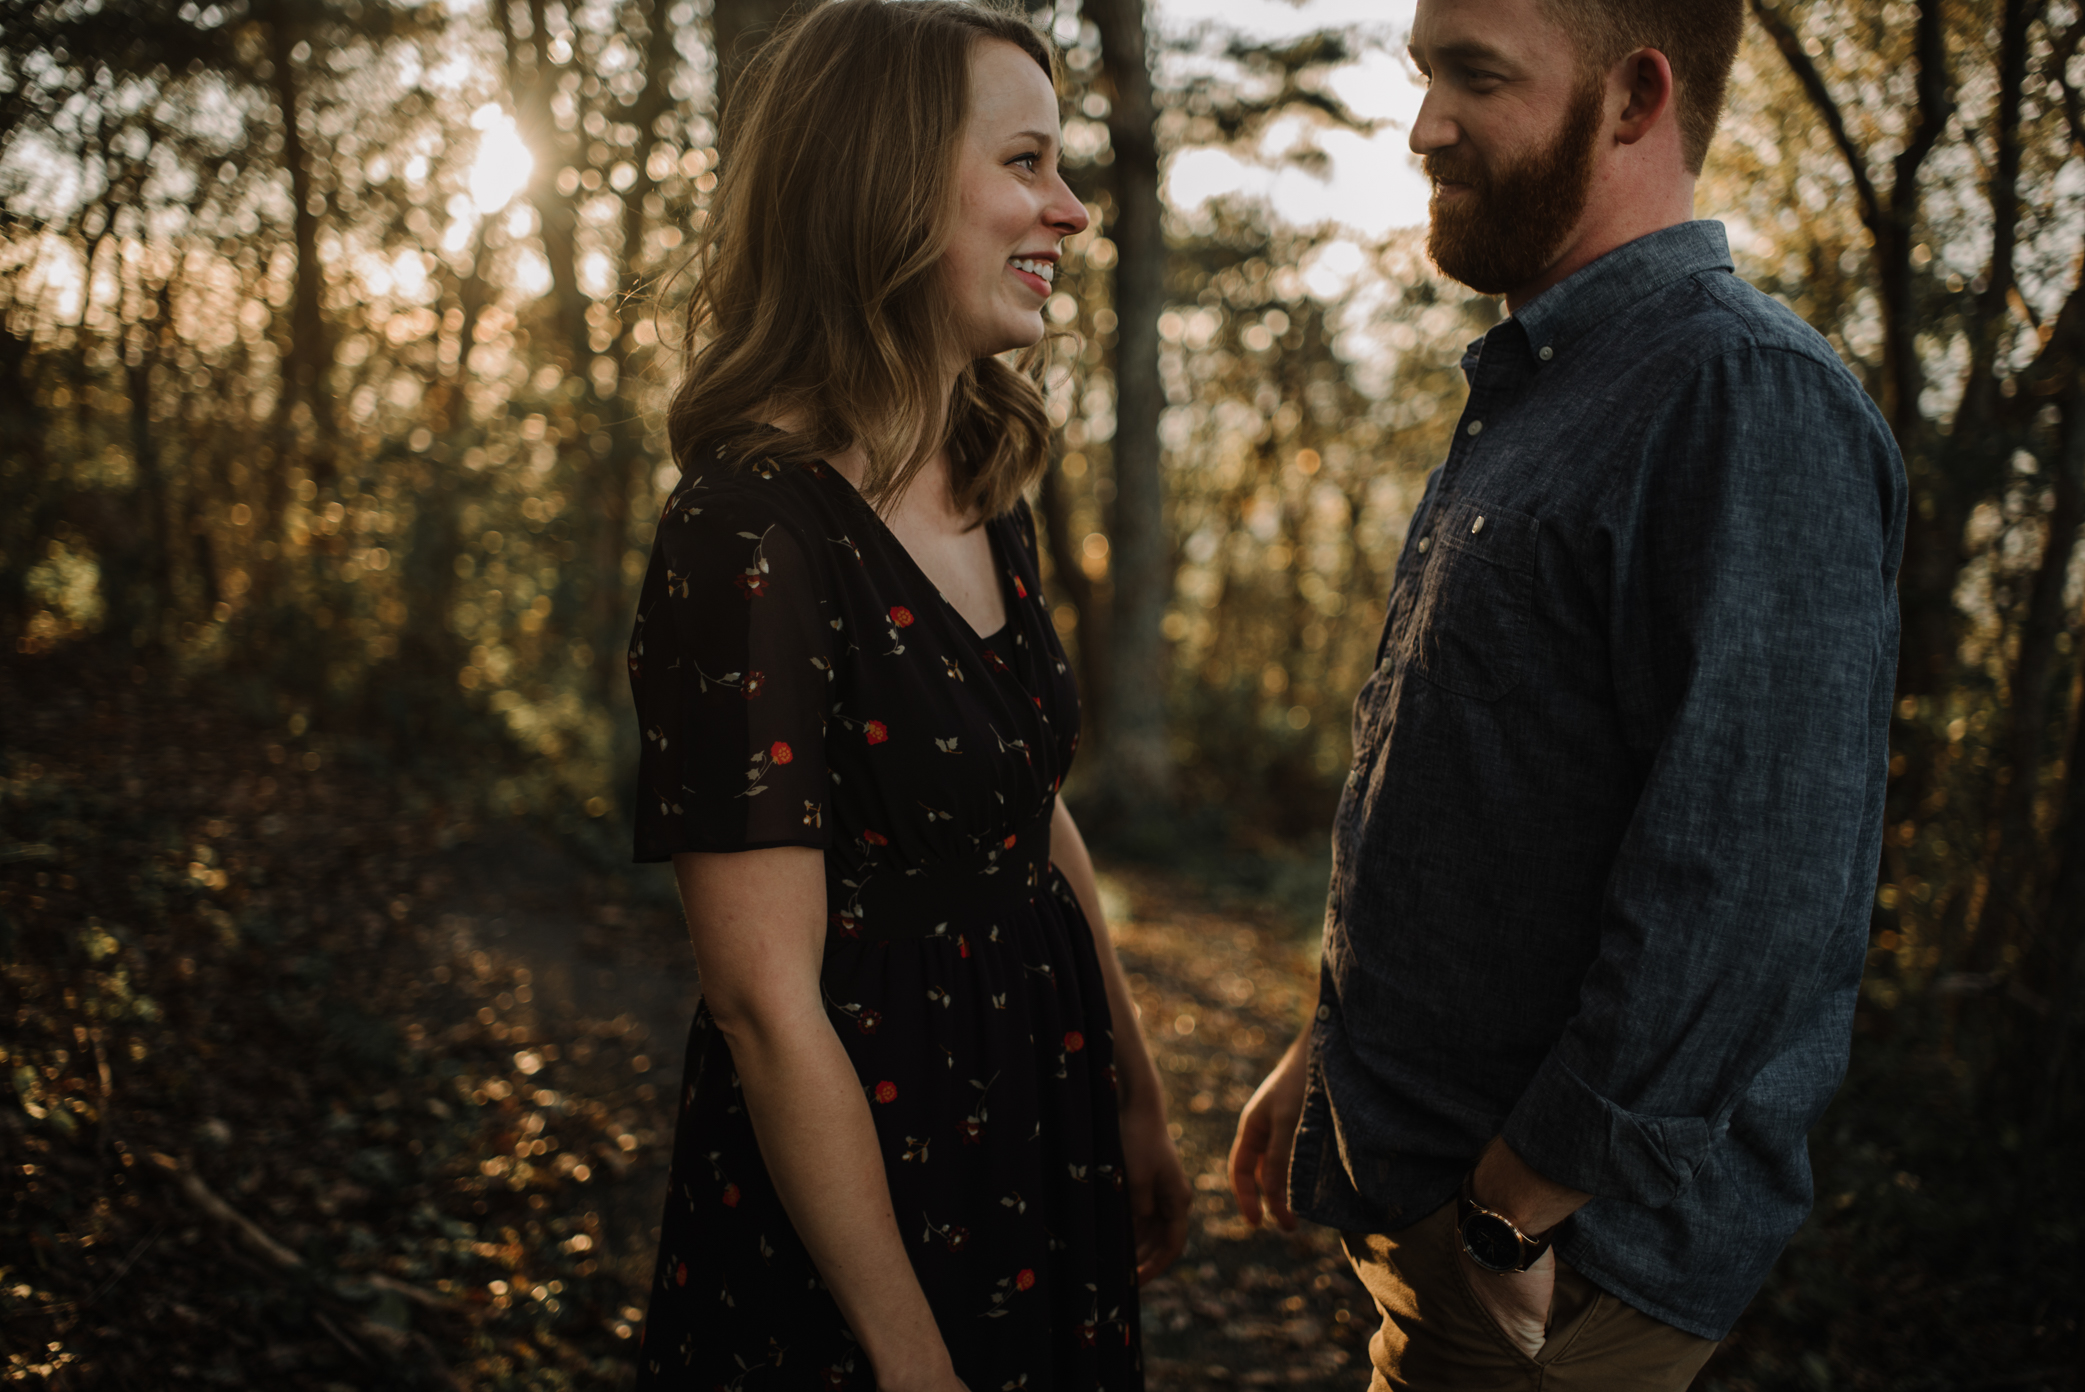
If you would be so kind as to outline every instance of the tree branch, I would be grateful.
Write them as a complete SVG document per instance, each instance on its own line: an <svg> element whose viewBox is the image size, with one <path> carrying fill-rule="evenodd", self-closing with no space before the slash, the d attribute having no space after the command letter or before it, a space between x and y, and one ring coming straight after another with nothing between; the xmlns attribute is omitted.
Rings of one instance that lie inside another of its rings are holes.
<svg viewBox="0 0 2085 1392"><path fill-rule="evenodd" d="M1864 155L1851 139L1841 110L1817 68L1803 48L1795 29L1768 0L1752 0L1752 9L1768 36L1772 39L1820 115L1846 163L1856 189L1862 222L1879 241L1883 231L1883 208Z"/></svg>

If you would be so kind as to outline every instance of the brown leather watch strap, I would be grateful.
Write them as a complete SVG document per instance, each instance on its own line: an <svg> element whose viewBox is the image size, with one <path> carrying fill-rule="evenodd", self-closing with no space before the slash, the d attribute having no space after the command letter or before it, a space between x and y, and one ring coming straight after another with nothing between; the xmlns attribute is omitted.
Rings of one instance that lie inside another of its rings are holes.
<svg viewBox="0 0 2085 1392"><path fill-rule="evenodd" d="M1551 1247L1556 1229L1539 1238L1530 1237L1507 1217L1476 1202L1473 1192L1472 1176L1466 1174L1458 1198L1456 1229L1459 1241L1470 1258L1486 1269L1501 1274L1525 1272ZM1496 1228L1501 1226L1518 1245L1516 1264L1497 1266L1470 1242L1469 1221L1478 1214Z"/></svg>

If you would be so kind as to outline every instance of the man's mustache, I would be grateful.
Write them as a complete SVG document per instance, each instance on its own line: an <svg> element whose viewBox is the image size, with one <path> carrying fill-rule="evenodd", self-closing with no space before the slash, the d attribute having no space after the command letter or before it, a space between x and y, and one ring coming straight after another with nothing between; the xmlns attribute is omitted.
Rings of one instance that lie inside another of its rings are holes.
<svg viewBox="0 0 2085 1392"><path fill-rule="evenodd" d="M1437 186L1443 183L1463 184L1482 190L1486 184L1484 173L1474 161L1464 161L1431 154L1422 157L1421 164L1422 172L1429 182Z"/></svg>

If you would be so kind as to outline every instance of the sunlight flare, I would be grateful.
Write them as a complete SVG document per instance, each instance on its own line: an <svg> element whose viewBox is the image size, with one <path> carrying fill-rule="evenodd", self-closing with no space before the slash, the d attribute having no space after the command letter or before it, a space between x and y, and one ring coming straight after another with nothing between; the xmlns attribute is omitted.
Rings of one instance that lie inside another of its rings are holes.
<svg viewBox="0 0 2085 1392"><path fill-rule="evenodd" d="M533 155L519 135L511 116L494 104L487 104L473 115L471 125L481 133L478 151L468 176L471 199L481 215L491 215L505 208L527 183L533 170Z"/></svg>

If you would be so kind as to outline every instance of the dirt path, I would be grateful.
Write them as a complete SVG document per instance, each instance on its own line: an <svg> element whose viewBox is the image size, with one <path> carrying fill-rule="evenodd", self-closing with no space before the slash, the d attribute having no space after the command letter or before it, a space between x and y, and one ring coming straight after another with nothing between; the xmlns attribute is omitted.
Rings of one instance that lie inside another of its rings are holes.
<svg viewBox="0 0 2085 1392"><path fill-rule="evenodd" d="M1294 1236L1246 1229L1230 1200L1222 1173L1236 1112L1297 1028L1315 967L1314 953L1274 911L1207 906L1186 882L1160 872L1117 866L1102 873L1118 946L1165 1079L1184 1157L1197 1186L1196 1224L1182 1263L1144 1292L1144 1324L1154 1390L1247 1386L1352 1387L1364 1362L1368 1301L1349 1277L1332 1234L1307 1227ZM556 1019L626 1020L626 1035L646 1049L654 1095L633 1164L603 1222L604 1247L634 1282L641 1282L665 1174L681 1044L698 988L666 882L645 885L641 868L604 895L596 876L553 841L509 829L447 854L435 862L437 922L446 952L462 961L484 951L499 975L527 972L533 991L523 1028Z"/></svg>

